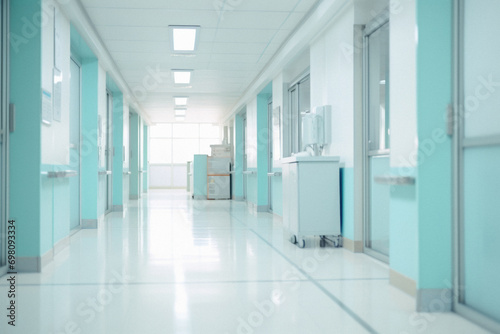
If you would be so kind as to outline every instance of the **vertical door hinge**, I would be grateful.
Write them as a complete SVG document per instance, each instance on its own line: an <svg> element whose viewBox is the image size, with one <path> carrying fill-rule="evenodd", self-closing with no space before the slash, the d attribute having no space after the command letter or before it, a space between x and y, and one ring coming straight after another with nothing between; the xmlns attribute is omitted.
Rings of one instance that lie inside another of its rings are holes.
<svg viewBox="0 0 500 334"><path fill-rule="evenodd" d="M447 135L449 136L453 136L454 132L455 122L455 118L454 109L452 104L449 104L447 108Z"/></svg>

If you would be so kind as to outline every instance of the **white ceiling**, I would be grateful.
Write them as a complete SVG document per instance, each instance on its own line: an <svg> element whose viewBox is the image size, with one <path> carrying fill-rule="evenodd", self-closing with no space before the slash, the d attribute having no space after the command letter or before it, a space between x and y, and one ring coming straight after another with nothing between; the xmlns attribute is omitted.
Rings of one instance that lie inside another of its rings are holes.
<svg viewBox="0 0 500 334"><path fill-rule="evenodd" d="M231 109L283 43L318 0L105 0L80 0L122 75L152 123L174 122L174 96L189 96L187 116L185 122L219 122ZM173 55L170 48L169 25L201 25L199 44L195 56L185 56ZM171 69L194 69L190 88L174 87Z"/></svg>

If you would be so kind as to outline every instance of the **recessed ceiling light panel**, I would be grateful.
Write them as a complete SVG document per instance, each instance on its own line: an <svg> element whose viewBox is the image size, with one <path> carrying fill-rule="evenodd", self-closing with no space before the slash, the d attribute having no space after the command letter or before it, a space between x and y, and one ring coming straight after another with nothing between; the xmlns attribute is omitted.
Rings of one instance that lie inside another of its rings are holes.
<svg viewBox="0 0 500 334"><path fill-rule="evenodd" d="M200 26L169 26L170 35L171 43L171 47L174 53L192 53L196 51L199 37Z"/></svg>
<svg viewBox="0 0 500 334"><path fill-rule="evenodd" d="M180 116L184 117L186 115L187 109L185 108L176 108L175 111L175 117Z"/></svg>
<svg viewBox="0 0 500 334"><path fill-rule="evenodd" d="M174 78L174 83L178 85L189 85L191 81L191 78L192 70L182 70L174 69L172 70Z"/></svg>
<svg viewBox="0 0 500 334"><path fill-rule="evenodd" d="M183 106L187 105L188 97L174 97L174 101L176 106Z"/></svg>

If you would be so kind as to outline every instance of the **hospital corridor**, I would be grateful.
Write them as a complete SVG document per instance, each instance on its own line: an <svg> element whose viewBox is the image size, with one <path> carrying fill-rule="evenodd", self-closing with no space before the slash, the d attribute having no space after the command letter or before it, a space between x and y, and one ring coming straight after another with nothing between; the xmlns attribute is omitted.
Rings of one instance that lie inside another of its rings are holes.
<svg viewBox="0 0 500 334"><path fill-rule="evenodd" d="M299 333L456 334L500 333L500 133L499 0L0 0L0 334L292 334Z"/></svg>

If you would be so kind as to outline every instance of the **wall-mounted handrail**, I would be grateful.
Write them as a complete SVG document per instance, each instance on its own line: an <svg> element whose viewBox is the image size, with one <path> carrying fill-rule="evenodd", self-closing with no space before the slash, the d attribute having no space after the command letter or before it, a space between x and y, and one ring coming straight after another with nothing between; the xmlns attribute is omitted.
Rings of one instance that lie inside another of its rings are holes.
<svg viewBox="0 0 500 334"><path fill-rule="evenodd" d="M376 176L374 177L374 181L379 184L390 185L414 185L415 183L415 177L406 176L388 175L379 175L381 176Z"/></svg>
<svg viewBox="0 0 500 334"><path fill-rule="evenodd" d="M282 176L282 172L271 172L267 174L269 177L275 177L273 176L279 177L277 176Z"/></svg>
<svg viewBox="0 0 500 334"><path fill-rule="evenodd" d="M257 174L257 172L255 171L243 171L243 174L246 175L250 175Z"/></svg>
<svg viewBox="0 0 500 334"><path fill-rule="evenodd" d="M61 171L51 171L44 173L43 174L43 175L47 175L48 178L66 178L73 177L78 175L78 172L74 170L65 170Z"/></svg>

